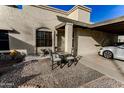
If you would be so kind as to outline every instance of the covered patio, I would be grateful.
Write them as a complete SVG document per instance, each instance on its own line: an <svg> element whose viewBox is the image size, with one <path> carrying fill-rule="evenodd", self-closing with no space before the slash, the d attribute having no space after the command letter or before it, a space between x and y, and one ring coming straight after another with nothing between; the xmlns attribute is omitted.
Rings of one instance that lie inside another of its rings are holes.
<svg viewBox="0 0 124 93"><path fill-rule="evenodd" d="M78 40L80 36L83 31L87 33L91 33L93 36L93 39L96 41L90 40L89 43L93 41L94 43L95 41L95 45L93 42L94 45L92 45L97 47L99 46L103 46L108 45L113 43L118 42L118 36L123 35L124 35L124 26L123 28L124 22L124 17L120 17L115 19L113 19L106 21L93 24L90 24L81 22L67 18L59 16L57 16L58 20L62 22L62 23L56 26L57 34L57 45L60 49L62 51L66 52L71 53L72 49L73 48L75 52L75 54L79 54L76 52L79 51L79 46L78 46L79 44L77 43L82 43L84 42L79 42ZM80 33L79 30L82 30ZM105 44L102 43L105 41ZM98 49L100 48L96 48L96 50ZM93 34L96 34L96 36L94 35ZM81 36L84 37L84 35ZM88 41L86 41L87 42L88 44ZM85 36L87 36L86 34ZM97 38L98 37L100 38ZM105 39L107 40L104 40Z"/></svg>
<svg viewBox="0 0 124 93"><path fill-rule="evenodd" d="M79 27L87 29L89 25L89 24L84 23L80 22L70 19L58 16L57 16L59 21L63 22L62 23L56 26L57 34L57 45L61 51L67 52L70 53L72 52L72 49L74 49L74 53L77 54L77 33L78 35L77 31Z"/></svg>

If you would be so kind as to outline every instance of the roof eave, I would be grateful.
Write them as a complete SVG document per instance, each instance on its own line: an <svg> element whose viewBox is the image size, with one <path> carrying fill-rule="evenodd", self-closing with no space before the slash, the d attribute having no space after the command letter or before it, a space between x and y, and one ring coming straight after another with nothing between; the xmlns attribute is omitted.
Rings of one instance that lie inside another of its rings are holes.
<svg viewBox="0 0 124 93"><path fill-rule="evenodd" d="M91 28L97 27L101 26L108 25L120 22L123 22L124 20L124 16L123 16L113 19L108 20L101 22L96 23L91 25Z"/></svg>
<svg viewBox="0 0 124 93"><path fill-rule="evenodd" d="M90 28L90 24L85 23L81 22L68 18L60 16L57 16L57 19L62 22L63 22L63 24L67 23L73 23L75 25L85 27ZM55 27L60 27L62 24L60 24L57 26Z"/></svg>

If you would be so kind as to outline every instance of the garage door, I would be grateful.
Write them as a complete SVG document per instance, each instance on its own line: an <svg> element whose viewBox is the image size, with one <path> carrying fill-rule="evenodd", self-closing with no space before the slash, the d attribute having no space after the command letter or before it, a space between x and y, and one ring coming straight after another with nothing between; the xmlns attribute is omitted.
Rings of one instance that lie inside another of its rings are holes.
<svg viewBox="0 0 124 93"><path fill-rule="evenodd" d="M79 36L78 39L78 55L87 55L96 54L98 52L98 48L95 46L96 42L95 41L92 37L84 36Z"/></svg>

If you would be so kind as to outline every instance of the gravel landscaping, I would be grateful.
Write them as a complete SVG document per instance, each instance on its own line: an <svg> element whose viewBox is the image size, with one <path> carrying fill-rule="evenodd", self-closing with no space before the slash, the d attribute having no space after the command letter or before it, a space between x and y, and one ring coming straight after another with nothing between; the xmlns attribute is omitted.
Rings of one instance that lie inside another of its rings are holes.
<svg viewBox="0 0 124 93"><path fill-rule="evenodd" d="M62 69L59 67L57 67L53 70L51 70L51 63L49 59L41 59L43 60L25 62L18 65L14 66L14 68L7 72L7 73L0 76L0 87L33 87L40 88L38 87L53 88L74 88L79 87L88 83L103 76L105 76L104 75L90 68L83 65L79 62L76 66L73 64L69 67L68 68L66 64ZM88 84L87 87L89 87ZM85 85L84 87L86 87Z"/></svg>

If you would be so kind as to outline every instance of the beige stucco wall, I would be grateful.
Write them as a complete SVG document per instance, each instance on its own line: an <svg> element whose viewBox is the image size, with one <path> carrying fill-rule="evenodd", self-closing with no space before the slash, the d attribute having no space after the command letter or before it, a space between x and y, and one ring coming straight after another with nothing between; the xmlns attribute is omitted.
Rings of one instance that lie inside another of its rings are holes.
<svg viewBox="0 0 124 93"><path fill-rule="evenodd" d="M76 10L69 14L68 17L69 18L79 21L87 23L90 23L90 12L80 9L76 9Z"/></svg>
<svg viewBox="0 0 124 93"><path fill-rule="evenodd" d="M118 42L124 42L124 35L119 35L118 38Z"/></svg>
<svg viewBox="0 0 124 93"><path fill-rule="evenodd" d="M76 9L76 10L69 14L67 17L75 20L78 20L78 9Z"/></svg>
<svg viewBox="0 0 124 93"><path fill-rule="evenodd" d="M17 34L9 34L10 48L11 49L27 49L29 54L34 53L35 53L36 37L35 38L36 29L40 27L45 27L49 28L53 33L55 30L55 26L59 24L60 23L57 19L56 15L64 16L66 15L62 14L47 10L31 6L23 6L23 10L19 10L16 8L5 6L0 6L0 22L3 22L9 25L9 27L15 29L17 32ZM54 40L53 41L53 47L54 45ZM54 36L52 37L54 38Z"/></svg>
<svg viewBox="0 0 124 93"><path fill-rule="evenodd" d="M77 49L78 55L87 55L94 54L98 53L98 52L101 47L101 46L105 46L110 44L116 41L117 41L117 36L115 35L110 34L98 31L95 31L91 30L93 31L89 30L81 29L77 29L78 34L77 32L78 37L77 35L78 41L78 45L77 43L78 51Z"/></svg>

